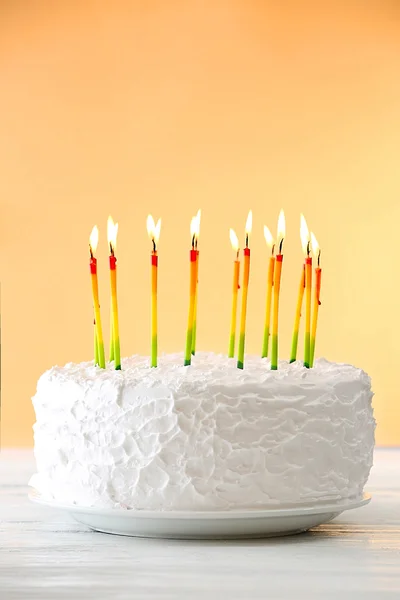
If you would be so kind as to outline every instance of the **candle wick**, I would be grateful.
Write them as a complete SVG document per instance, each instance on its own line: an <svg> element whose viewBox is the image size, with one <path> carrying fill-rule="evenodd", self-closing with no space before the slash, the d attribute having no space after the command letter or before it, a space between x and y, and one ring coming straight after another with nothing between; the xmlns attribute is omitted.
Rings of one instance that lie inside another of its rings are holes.
<svg viewBox="0 0 400 600"><path fill-rule="evenodd" d="M248 232L247 234L246 232L245 244L246 248L248 248L249 238Z"/></svg>
<svg viewBox="0 0 400 600"><path fill-rule="evenodd" d="M237 251L237 255L236 256L237 260L239 260L240 253L240 249L238 247Z"/></svg>
<svg viewBox="0 0 400 600"><path fill-rule="evenodd" d="M311 256L310 255L310 240L308 240L307 245L307 257Z"/></svg>
<svg viewBox="0 0 400 600"><path fill-rule="evenodd" d="M318 253L317 264L319 268L320 266L320 262L321 250L320 249Z"/></svg>
<svg viewBox="0 0 400 600"><path fill-rule="evenodd" d="M154 236L152 239L153 248L153 252L155 255L156 251L156 244Z"/></svg>
<svg viewBox="0 0 400 600"><path fill-rule="evenodd" d="M195 248L196 236L197 235L193 234L192 241L192 247L193 251Z"/></svg>
<svg viewBox="0 0 400 600"><path fill-rule="evenodd" d="M280 244L279 247L279 254L282 254L282 250L284 238L281 238Z"/></svg>
<svg viewBox="0 0 400 600"><path fill-rule="evenodd" d="M271 252L272 256L274 256L275 248L275 243L273 243Z"/></svg>
<svg viewBox="0 0 400 600"><path fill-rule="evenodd" d="M110 244L110 252L111 256L114 256L114 251L113 246L111 241Z"/></svg>
<svg viewBox="0 0 400 600"><path fill-rule="evenodd" d="M95 258L94 257L92 249L91 244L89 244L90 256L91 259Z"/></svg>

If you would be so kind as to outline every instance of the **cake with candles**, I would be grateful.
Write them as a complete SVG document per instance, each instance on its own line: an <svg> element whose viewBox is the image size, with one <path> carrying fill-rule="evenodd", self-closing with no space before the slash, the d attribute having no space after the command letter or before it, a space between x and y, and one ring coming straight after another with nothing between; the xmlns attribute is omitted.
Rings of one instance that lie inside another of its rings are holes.
<svg viewBox="0 0 400 600"><path fill-rule="evenodd" d="M305 246L305 262L302 266L290 361L278 360L278 321L279 285L282 268L283 225L281 221L276 247L269 230L264 232L271 247L266 305L265 330L260 356L245 355L246 300L249 283L249 218L247 226L242 285L238 289L240 262L236 235L230 233L235 252L232 316L228 355L197 351L195 343L199 255L197 243L199 214L192 223L192 250L190 254L190 290L189 317L184 352L158 356L157 337L157 246L160 224L147 223L152 243L151 267L152 306L151 357L134 356L120 360L115 248L116 226L109 226L112 322L111 360L105 360L97 287L96 234L91 239L91 273L95 319L95 360L52 368L40 377L33 400L36 416L34 431L37 470L30 483L44 499L82 506L153 511L223 511L254 510L341 504L361 498L372 464L375 424L371 403L372 395L370 378L364 371L353 366L314 358L321 276L317 243L311 234ZM305 317L304 353L301 361L297 355L298 335L302 306ZM240 292L241 298L238 354L236 358L236 311ZM310 251L312 239L317 264L313 275Z"/></svg>

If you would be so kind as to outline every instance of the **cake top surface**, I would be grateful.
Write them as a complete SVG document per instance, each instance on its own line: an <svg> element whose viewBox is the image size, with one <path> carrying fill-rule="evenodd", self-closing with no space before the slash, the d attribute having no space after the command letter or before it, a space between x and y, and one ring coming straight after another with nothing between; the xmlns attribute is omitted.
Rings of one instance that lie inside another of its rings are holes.
<svg viewBox="0 0 400 600"><path fill-rule="evenodd" d="M183 366L183 353L165 354L160 356L157 368L150 368L149 357L134 355L122 360L122 370L115 370L112 362L104 369L94 366L93 362L68 363L64 366L54 366L45 373L41 379L73 382L77 384L102 383L122 384L131 386L144 385L150 388L161 385L176 389L187 385L206 386L217 385L228 386L277 385L281 388L293 385L304 387L325 384L329 386L342 382L363 381L369 385L369 376L362 370L351 365L331 362L322 358L315 361L315 366L310 369L304 367L302 362L298 361L290 364L286 361L280 361L278 370L272 372L269 359L262 359L258 356L247 355L244 370L236 368L236 359L229 359L226 355L209 352L197 352L190 366Z"/></svg>

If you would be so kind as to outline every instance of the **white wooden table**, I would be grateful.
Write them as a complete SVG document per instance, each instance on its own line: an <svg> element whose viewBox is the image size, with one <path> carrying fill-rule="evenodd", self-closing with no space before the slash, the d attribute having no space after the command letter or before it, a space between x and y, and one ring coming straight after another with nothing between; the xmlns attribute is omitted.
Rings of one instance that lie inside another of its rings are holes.
<svg viewBox="0 0 400 600"><path fill-rule="evenodd" d="M31 504L27 499L27 481L34 468L31 452L22 451L3 451L0 455L0 600L47 600L164 599L273 600L278 599L369 600L400 599L400 450L381 450L376 452L375 464L368 487L374 498L369 506L344 514L331 523L301 535L278 539L233 542L151 540L120 537L92 532L70 520L64 513Z"/></svg>

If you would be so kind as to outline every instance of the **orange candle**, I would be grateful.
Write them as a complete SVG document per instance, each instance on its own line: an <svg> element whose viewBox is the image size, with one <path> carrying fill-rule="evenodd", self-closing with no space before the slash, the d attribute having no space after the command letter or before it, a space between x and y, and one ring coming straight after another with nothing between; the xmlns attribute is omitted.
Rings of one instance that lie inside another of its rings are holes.
<svg viewBox="0 0 400 600"><path fill-rule="evenodd" d="M311 334L311 304L312 282L312 257L308 254L310 254L310 243L307 246L307 256L305 260L305 280L306 302L305 330L304 360L304 366L308 368L310 367Z"/></svg>
<svg viewBox="0 0 400 600"><path fill-rule="evenodd" d="M266 310L265 319L264 334L262 352L262 358L268 357L268 352L270 332L271 301L272 299L272 291L274 279L274 274L275 262L274 251L275 245L273 237L268 227L264 226L264 236L267 244L271 249L271 255L269 261L267 284Z"/></svg>
<svg viewBox="0 0 400 600"><path fill-rule="evenodd" d="M317 266L315 269L315 280L314 295L313 314L311 334L310 347L310 367L313 367L314 363L315 347L317 328L318 317L319 307L321 303L320 300L321 276L320 259L320 254L321 254L319 246L314 234L311 232L311 241L314 257L317 262Z"/></svg>
<svg viewBox="0 0 400 600"><path fill-rule="evenodd" d="M112 342L114 350L114 362L116 371L121 369L119 327L117 294L117 275L115 251L118 228L118 223L114 224L113 219L109 216L108 223L108 240L110 251L109 261L110 273L111 296L112 316L112 331L113 337Z"/></svg>
<svg viewBox="0 0 400 600"><path fill-rule="evenodd" d="M250 257L249 238L252 228L252 211L249 211L248 217L246 222L245 235L244 262L244 267L242 293L242 305L240 327L240 331L238 355L237 367L240 369L244 369L245 339L247 309L248 290L250 267Z"/></svg>
<svg viewBox="0 0 400 600"><path fill-rule="evenodd" d="M191 232L192 248L190 252L190 285L189 304L188 323L186 339L186 343L184 361L184 366L189 366L191 362L192 341L195 305L196 288L197 280L197 252L195 248L197 232L197 217L193 217L191 224Z"/></svg>
<svg viewBox="0 0 400 600"><path fill-rule="evenodd" d="M195 355L196 348L197 326L197 318L198 296L198 284L199 262L199 254L198 243L200 232L201 210L199 208L196 218L196 230L195 249L197 254L196 267L196 291L195 295L194 316L193 323L192 346L192 355Z"/></svg>
<svg viewBox="0 0 400 600"><path fill-rule="evenodd" d="M104 346L101 322L100 308L98 287L97 268L97 260L95 256L95 253L97 249L99 235L97 226L94 226L91 234L89 243L90 257L90 267L92 290L94 313L95 337L95 364L98 364L101 368L105 368L105 359Z"/></svg>
<svg viewBox="0 0 400 600"><path fill-rule="evenodd" d="M239 286L240 265L239 252L239 244L237 236L233 229L230 229L230 239L235 255L233 274L232 306L231 317L231 322L228 357L233 358L235 353L236 324L237 320L237 306Z"/></svg>
<svg viewBox="0 0 400 600"><path fill-rule="evenodd" d="M285 236L285 218L283 210L281 210L278 220L278 231L277 235L278 253L276 256L274 276L274 302L273 321L272 340L271 363L271 370L278 370L278 342L279 320L279 305L280 293L281 277L283 257L283 243Z"/></svg>
<svg viewBox="0 0 400 600"><path fill-rule="evenodd" d="M158 221L156 226L153 218L150 214L147 219L147 228L148 234L152 243L151 264L151 367L157 367L158 351L158 253L157 248L160 234L161 224L161 218Z"/></svg>
<svg viewBox="0 0 400 600"><path fill-rule="evenodd" d="M300 323L303 300L304 293L306 286L306 273L305 262L302 267L297 303L294 326L293 331L290 363L296 361ZM306 221L303 215L301 213L300 220L300 236L303 252L306 258L309 251L310 236Z"/></svg>

